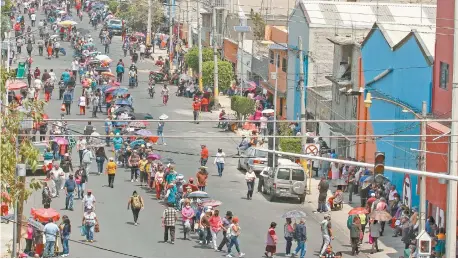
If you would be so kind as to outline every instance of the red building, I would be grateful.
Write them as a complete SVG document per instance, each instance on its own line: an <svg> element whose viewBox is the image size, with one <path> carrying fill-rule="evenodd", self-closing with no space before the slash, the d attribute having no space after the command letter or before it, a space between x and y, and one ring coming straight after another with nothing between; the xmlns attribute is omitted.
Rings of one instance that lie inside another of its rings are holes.
<svg viewBox="0 0 458 259"><path fill-rule="evenodd" d="M450 0L446 1L437 1L436 29L436 38L435 57L433 75L432 112L436 118L450 118L451 114L453 61L454 5L455 0ZM439 226L445 226L445 213L447 206L446 184L439 182L439 180L431 178L427 178L427 187L428 215L435 217ZM447 136L436 139L436 137L427 137L427 154L427 171L441 173L448 172L448 146L449 137ZM449 125L434 122L428 124L427 131L427 135L435 135L447 134L450 130Z"/></svg>

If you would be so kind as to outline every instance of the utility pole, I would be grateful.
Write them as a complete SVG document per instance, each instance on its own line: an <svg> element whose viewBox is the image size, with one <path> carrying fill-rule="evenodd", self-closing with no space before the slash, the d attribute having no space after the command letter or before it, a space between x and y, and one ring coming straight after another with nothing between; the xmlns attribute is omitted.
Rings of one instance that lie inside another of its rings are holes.
<svg viewBox="0 0 458 259"><path fill-rule="evenodd" d="M173 28L174 14L172 14L172 10L173 0L169 0L169 58L170 70L172 70L173 62L172 57L173 59Z"/></svg>
<svg viewBox="0 0 458 259"><path fill-rule="evenodd" d="M243 68L244 66L243 60L244 54L244 32L241 32L240 36L241 40L241 48L239 48L240 53L240 83L239 81L240 87L240 96L243 96L244 74ZM241 26L246 26L246 24L245 24L242 19L241 24Z"/></svg>
<svg viewBox="0 0 458 259"><path fill-rule="evenodd" d="M192 28L191 23L189 17L189 4L190 0L187 0L186 3L186 12L187 28L187 32L188 32L187 36L188 48L192 48Z"/></svg>
<svg viewBox="0 0 458 259"><path fill-rule="evenodd" d="M274 105L274 109L273 134L273 149L276 150L276 141L277 129L276 125L277 121L277 108L278 88L278 66L277 66L279 59L279 55L280 54L276 53L274 61L275 69L275 84L274 99L273 101ZM274 153L273 160L273 164L272 168L275 168L276 166L276 159L277 155L275 154Z"/></svg>
<svg viewBox="0 0 458 259"><path fill-rule="evenodd" d="M198 39L198 60L199 68L198 75L199 89L202 93L203 89L202 74L202 64L203 63L202 58L202 40L201 42L202 36L201 32L200 15L200 0L197 0L197 19Z"/></svg>
<svg viewBox="0 0 458 259"><path fill-rule="evenodd" d="M451 132L450 137L449 172L450 176L458 176L458 163L457 159L458 153L458 34L456 31L458 28L458 1L454 0L454 28L453 63L454 64L453 71L452 99ZM457 217L457 194L458 190L456 181L450 181L449 179L447 186L447 190L446 231L446 252L445 257L452 258L456 258L456 239Z"/></svg>
<svg viewBox="0 0 458 259"><path fill-rule="evenodd" d="M151 37L152 31L151 25L152 27L152 0L148 0L148 15L147 28L147 32L146 43L147 45L151 45Z"/></svg>
<svg viewBox="0 0 458 259"><path fill-rule="evenodd" d="M305 147L307 139L306 137L307 129L307 125L306 121L307 119L305 103L305 93L306 89L305 88L304 67L303 62L304 64L303 45L302 38L300 35L298 38L299 61L300 64L299 69L300 69L299 73L300 77L299 79L299 83L301 110L301 114L300 118L301 122L301 149L303 150ZM311 192L311 169L309 165L307 160L301 159L303 167L305 162L305 166L309 173L307 188L307 193L310 194Z"/></svg>
<svg viewBox="0 0 458 259"><path fill-rule="evenodd" d="M424 120L427 116L427 105L426 101L422 101L421 130L421 164L420 171L426 171L426 154L427 150L426 139L426 132L427 124ZM420 177L420 208L419 212L420 218L419 232L426 229L426 177Z"/></svg>
<svg viewBox="0 0 458 259"><path fill-rule="evenodd" d="M219 87L218 68L218 59L217 44L216 31L217 33L216 26L217 21L216 16L216 10L217 12L216 4L216 0L214 2L214 4L212 18L213 27L212 30L213 53L214 61L214 95L213 93L214 101L214 108L219 107Z"/></svg>

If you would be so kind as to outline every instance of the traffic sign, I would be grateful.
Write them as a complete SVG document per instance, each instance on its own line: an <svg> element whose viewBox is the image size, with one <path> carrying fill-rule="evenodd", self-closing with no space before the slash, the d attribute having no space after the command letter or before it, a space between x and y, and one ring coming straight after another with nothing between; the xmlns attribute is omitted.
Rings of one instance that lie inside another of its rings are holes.
<svg viewBox="0 0 458 259"><path fill-rule="evenodd" d="M252 31L251 30L251 27L249 26L234 26L234 31L243 33L248 32Z"/></svg>
<svg viewBox="0 0 458 259"><path fill-rule="evenodd" d="M317 156L320 154L320 145L318 144L306 144L304 147L304 152L306 155L310 155Z"/></svg>

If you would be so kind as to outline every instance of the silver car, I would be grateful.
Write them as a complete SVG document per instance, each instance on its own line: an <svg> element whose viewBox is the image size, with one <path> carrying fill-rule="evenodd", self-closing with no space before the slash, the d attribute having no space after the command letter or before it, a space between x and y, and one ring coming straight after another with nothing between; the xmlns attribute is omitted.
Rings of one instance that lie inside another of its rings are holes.
<svg viewBox="0 0 458 259"><path fill-rule="evenodd" d="M252 169L255 173L259 174L267 165L267 155L268 153L252 147L249 147L249 148L242 152L238 161L238 169L241 170L247 170Z"/></svg>

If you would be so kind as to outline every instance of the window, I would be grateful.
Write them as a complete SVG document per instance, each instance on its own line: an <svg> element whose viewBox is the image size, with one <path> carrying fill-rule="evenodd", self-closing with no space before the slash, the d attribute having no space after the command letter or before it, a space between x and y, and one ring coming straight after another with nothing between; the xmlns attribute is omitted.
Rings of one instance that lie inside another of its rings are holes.
<svg viewBox="0 0 458 259"><path fill-rule="evenodd" d="M295 181L304 181L305 179L305 172L303 170L297 169L293 169L292 172L292 180Z"/></svg>
<svg viewBox="0 0 458 259"><path fill-rule="evenodd" d="M449 78L449 64L448 64L444 62L440 62L440 88L446 89L448 88Z"/></svg>
<svg viewBox="0 0 458 259"><path fill-rule="evenodd" d="M264 151L255 149L254 156L254 157L258 157L263 158L267 157L267 155L268 153Z"/></svg>
<svg viewBox="0 0 458 259"><path fill-rule="evenodd" d="M270 60L270 64L274 64L275 56L274 57L274 53L271 49L269 52Z"/></svg>
<svg viewBox="0 0 458 259"><path fill-rule="evenodd" d="M276 60L277 58L277 65L276 63L278 69L279 67L280 69L280 65L281 59L280 61L280 57L277 53Z"/></svg>
<svg viewBox="0 0 458 259"><path fill-rule="evenodd" d="M277 179L282 180L290 180L290 170L285 168L280 168L279 170L278 168L277 175Z"/></svg>
<svg viewBox="0 0 458 259"><path fill-rule="evenodd" d="M287 72L287 59L288 58L284 57L282 59L282 70L283 72Z"/></svg>

